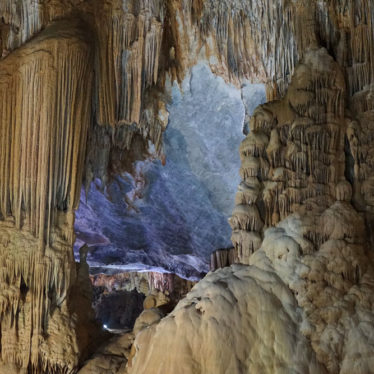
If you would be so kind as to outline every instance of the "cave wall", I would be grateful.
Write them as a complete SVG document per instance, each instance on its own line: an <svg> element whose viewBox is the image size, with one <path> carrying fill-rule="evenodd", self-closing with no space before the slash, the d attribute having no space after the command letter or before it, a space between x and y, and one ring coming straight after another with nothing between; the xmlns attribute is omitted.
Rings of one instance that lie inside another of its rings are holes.
<svg viewBox="0 0 374 374"><path fill-rule="evenodd" d="M366 150L367 143L360 138L366 129L366 138L371 132L368 117L361 122L350 109L349 89L344 78L344 71L323 47L309 49L297 65L284 98L258 106L250 120L250 131L240 148L242 163L240 172L242 179L236 198L237 205L230 220L233 231L233 241L239 262L249 266L235 265L209 273L168 316L137 333L127 368L127 373L152 373L173 372L180 369L187 373L342 373L373 373L373 293L374 268L371 235L371 185L368 168L370 157ZM368 86L361 95L366 97L371 93ZM361 157L362 164L357 163L357 151ZM362 183L364 170L368 173Z"/></svg>
<svg viewBox="0 0 374 374"><path fill-rule="evenodd" d="M1 359L5 372L75 372L89 344L88 329L79 322L84 308L74 304L88 300L89 291L77 296L78 289L84 289L86 264L76 269L72 249L74 238L74 212L79 203L82 183L89 189L92 181L99 180L103 191L120 173L131 172L134 161L150 158L151 150L162 159L162 136L168 122L166 82L176 80L181 83L190 69L199 61L206 61L213 73L238 86L246 80L266 84L267 100L276 100L257 109L250 120L250 133L241 148L243 184L237 198L238 205L231 220L234 232L240 232L233 242L243 263L251 264L251 253L256 249L270 258L271 247L265 248L264 228L280 225L291 214L301 215L300 222L311 212L327 220L313 221L304 238L312 243L316 252L330 240L344 240L342 254L359 269L343 268L343 291L335 302L340 303L348 289L360 287L371 282L370 257L373 189L371 153L373 114L373 3L365 0L303 1L250 0L245 2L237 0L130 1L58 0L5 0L0 3L0 93L1 97L0 142L1 278L6 286L1 297ZM324 344L320 324L315 324L317 334L304 334L314 349L304 348L327 370L352 370L350 358L346 366L340 363L347 357L331 348L318 350ZM359 291L358 316L369 312L372 304L367 291ZM304 310L321 310L325 302L318 298L307 307L296 297L297 306ZM272 269L288 288L294 287L274 265ZM343 216L343 232L334 226L333 218ZM333 313L330 321L323 328L341 320ZM360 222L352 229L346 216ZM335 339L338 328L324 334ZM321 280L309 275L311 285ZM371 367L364 359L360 370ZM316 288L327 298L328 291ZM360 248L351 251L347 243ZM349 313L347 323L355 318ZM371 347L370 336L365 347ZM346 347L354 346L354 338Z"/></svg>

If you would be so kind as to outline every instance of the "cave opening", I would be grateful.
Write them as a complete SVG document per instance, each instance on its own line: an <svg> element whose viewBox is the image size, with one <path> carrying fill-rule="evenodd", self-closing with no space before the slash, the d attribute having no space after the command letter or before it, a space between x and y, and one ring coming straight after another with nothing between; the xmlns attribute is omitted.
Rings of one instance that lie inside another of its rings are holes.
<svg viewBox="0 0 374 374"><path fill-rule="evenodd" d="M89 246L87 257L92 279L102 274L107 284L112 281L111 277L123 273L158 273L195 282L202 278L209 270L211 253L217 249L231 247L231 229L228 223L234 204L235 191L240 181L239 171L240 161L238 149L248 130L248 122L255 108L266 100L264 85L246 83L238 88L212 73L207 64L202 62L192 68L181 84L168 81L165 88L170 98L167 108L169 115L168 125L163 135L162 157L155 155L153 144L149 145L148 159L133 162L131 172L118 173L105 188L100 180L93 180L88 189L82 187L80 206L76 213L75 230L77 239L74 247L75 257L79 262L79 248L85 244ZM139 301L137 291L146 296L157 288L149 282L146 288L137 287L120 289L106 286L105 292L113 293L112 298L135 299L128 305ZM94 305L101 321L108 319L102 315L105 308L96 300ZM162 287L161 291L173 294L173 290ZM102 293L98 287L96 291L104 301Z"/></svg>

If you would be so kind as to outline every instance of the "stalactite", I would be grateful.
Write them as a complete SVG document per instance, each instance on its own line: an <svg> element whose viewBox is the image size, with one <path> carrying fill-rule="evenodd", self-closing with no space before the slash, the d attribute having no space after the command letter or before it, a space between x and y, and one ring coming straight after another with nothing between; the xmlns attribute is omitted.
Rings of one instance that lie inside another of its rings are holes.
<svg viewBox="0 0 374 374"><path fill-rule="evenodd" d="M259 133L253 132L251 132L245 139L241 144L240 149L241 155L244 157L251 156L258 157L264 155L264 153L266 146L268 142L268 137L264 134L260 132Z"/></svg>
<svg viewBox="0 0 374 374"><path fill-rule="evenodd" d="M249 177L257 177L259 173L260 167L260 162L258 158L253 157L249 157L244 159L241 166L240 173L241 177L245 180Z"/></svg>
<svg viewBox="0 0 374 374"><path fill-rule="evenodd" d="M86 82L89 89L91 80L91 72L87 64L90 59L90 50L83 41L68 39L53 39L41 36L39 40L4 60L0 78L1 84L0 89L2 118L0 126L2 135L0 140L2 152L1 164L2 176L0 183L1 211L3 217L14 216L16 227L21 228L26 221L31 232L38 237L42 247L49 243L50 231L55 222L55 210L73 210L78 204L86 135L90 118L89 110L90 98L84 94L84 87L77 82ZM75 122L77 113L82 113L79 127ZM55 63L59 68L49 69L51 63Z"/></svg>
<svg viewBox="0 0 374 374"><path fill-rule="evenodd" d="M233 231L231 239L235 248L237 257L239 262L244 264L248 264L248 261L251 255L261 247L262 240L260 235L254 231L249 232L242 230L237 231Z"/></svg>
<svg viewBox="0 0 374 374"><path fill-rule="evenodd" d="M84 162L86 138L90 120L91 97L86 92L91 90L92 74L92 47L87 34L78 22L61 21L52 25L25 46L20 48L1 61L0 84L0 143L1 153L0 208L1 212L0 231L0 272L4 287L0 297L1 333L1 358L6 363L13 364L21 370L74 373L79 359L79 350L75 341L76 322L67 323L71 317L66 305L68 296L75 279L75 265L72 250L74 239L74 213L79 201ZM61 334L65 334L68 340L64 344L60 356L53 354L55 340L61 339ZM55 330L55 320L61 312L65 321ZM56 307L60 312L51 313Z"/></svg>
<svg viewBox="0 0 374 374"><path fill-rule="evenodd" d="M258 208L254 205L238 205L234 208L233 215L229 220L229 222L233 230L261 231L262 227L263 227L263 223L259 214Z"/></svg>
<svg viewBox="0 0 374 374"><path fill-rule="evenodd" d="M96 25L98 36L99 66L97 98L97 120L100 125L111 125L139 123L141 113L144 90L157 83L163 30L162 24L163 20L163 9L162 2L158 0L151 1L141 1L139 5L140 14L136 16L111 8L103 13L100 5L97 10Z"/></svg>
<svg viewBox="0 0 374 374"><path fill-rule="evenodd" d="M238 188L238 191L236 197L236 205L246 204L250 205L255 203L260 193L260 187L257 178L253 178L249 181L247 177L247 182L241 182Z"/></svg>
<svg viewBox="0 0 374 374"><path fill-rule="evenodd" d="M240 186L236 200L237 205L229 222L234 232L232 240L241 262L247 263L252 252L247 248L259 249L261 240L260 238L253 247L243 243L243 233L260 236L263 226L262 219L260 226L252 224L258 220L253 218L259 212L254 204L263 204L264 227L275 225L292 213L306 207L317 198L329 205L331 195L342 201L349 201L352 194L349 183L345 181L343 161L340 156L344 148L343 136L347 122L344 118L345 94L345 83L340 69L323 48L306 54L296 70L294 78L291 82L287 93L281 101L275 101L261 106L256 109L251 120L251 132L241 146L241 165L240 174L246 186L250 180L257 180L260 187L256 192L256 199L245 196L246 189Z"/></svg>
<svg viewBox="0 0 374 374"><path fill-rule="evenodd" d="M236 252L234 248L229 248L231 249L221 249L214 251L211 255L210 270L213 271L224 267L229 266L237 262L238 262L238 260L236 256Z"/></svg>
<svg viewBox="0 0 374 374"><path fill-rule="evenodd" d="M8 239L0 244L0 266L4 288L0 296L0 309L2 333L1 338L1 345L2 359L6 362L15 364L19 368L29 367L30 361L36 372L40 366L40 354L49 352L39 349L40 337L47 333L52 333L50 317L51 306L64 309L69 289L75 280L74 259L70 249L71 243L58 243L58 247L48 247L43 255L39 252L38 241L29 233L17 232L13 223L9 220L2 223L0 229L1 236ZM72 373L77 363L78 350L71 351L69 356L69 348L65 357L66 363L60 362L59 369L69 366ZM53 355L46 360L46 365L51 365L47 361L53 359ZM17 330L17 324L22 324L22 330Z"/></svg>
<svg viewBox="0 0 374 374"><path fill-rule="evenodd" d="M359 0L311 1L266 0L199 0L165 1L161 0L85 1L4 0L0 2L0 232L0 280L7 286L0 294L2 359L28 371L66 372L75 371L78 350L73 333L66 336L71 355L50 351L58 336L50 326L60 325L73 332L75 321L64 308L74 279L71 245L74 239L73 212L78 203L83 171L87 186L94 178L100 178L103 189L113 176L129 169L136 158L134 148L147 155L150 140L158 153L162 147L162 134L167 124L167 113L162 95L167 74L179 80L197 60L197 55L210 63L215 72L238 84L244 78L266 83L268 99L279 100L260 106L253 115L250 124L251 132L241 147L243 181L236 197L237 206L231 220L236 256L246 265L252 253L261 247L263 226L273 226L293 212L307 211L316 205L331 206L335 199L343 205L352 198L358 207L374 206L373 116L374 28L374 7L371 1ZM304 236L318 247L333 235L341 236L332 217L335 213L330 209L324 233L306 232ZM51 25L55 19L80 18L86 24L78 29L68 24L57 32ZM8 230L21 236L22 247L7 238ZM86 133L89 126L89 137L85 168L83 164ZM354 280L361 278L343 268L343 277ZM344 151L354 165L351 170L340 156ZM95 43L95 59L91 58L90 39ZM21 324L25 334L16 335L16 324ZM91 71L95 70L95 85L91 91ZM347 101L354 118L347 119ZM48 313L53 305L59 305L52 317ZM44 37L35 35L45 28ZM223 253L218 262L225 263ZM91 92L95 100L90 106ZM327 48L318 50L318 43ZM28 41L30 47L20 47Z"/></svg>

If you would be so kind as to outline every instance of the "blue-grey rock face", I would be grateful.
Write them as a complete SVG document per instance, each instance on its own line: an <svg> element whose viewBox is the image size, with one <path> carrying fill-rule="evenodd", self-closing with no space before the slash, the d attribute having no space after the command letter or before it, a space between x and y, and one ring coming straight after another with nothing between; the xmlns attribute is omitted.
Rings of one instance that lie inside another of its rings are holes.
<svg viewBox="0 0 374 374"><path fill-rule="evenodd" d="M85 242L91 246L87 261L90 265L113 271L129 269L140 270L149 269L174 272L183 277L193 278L208 270L209 255L215 249L230 246L230 228L227 222L233 208L236 189L240 181L239 174L240 162L238 148L243 138L243 127L245 112L243 102L255 107L266 99L263 86L244 86L242 92L212 74L206 65L201 64L194 67L180 88L176 83L170 88L172 101L169 107L169 124L164 136L165 166L159 161L137 162L135 177L127 174L119 177L102 194L99 180L92 184L87 199L82 192L81 204L76 216L77 248ZM250 100L251 95L257 103Z"/></svg>

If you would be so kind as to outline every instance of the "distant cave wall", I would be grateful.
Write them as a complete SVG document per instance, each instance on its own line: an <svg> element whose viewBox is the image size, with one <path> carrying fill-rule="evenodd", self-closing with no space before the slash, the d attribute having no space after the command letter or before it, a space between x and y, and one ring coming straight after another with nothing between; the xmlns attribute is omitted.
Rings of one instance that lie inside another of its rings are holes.
<svg viewBox="0 0 374 374"><path fill-rule="evenodd" d="M77 240L75 251L78 258L78 247L86 241L90 246L88 261L91 266L100 268L104 271L118 271L128 269L154 268L174 272L184 277L199 277L208 270L207 263L210 253L215 249L230 246L231 231L227 220L233 208L235 190L240 178L238 171L240 160L237 149L242 139L245 114L251 115L254 106L265 101L265 86L247 84L240 90L213 74L206 62L202 62L192 68L181 84L169 81L167 89L171 98L167 106L169 114L169 124L163 135L163 161L152 159L145 162L137 162L132 174L121 173L105 189L97 179L90 187L87 194L83 193L76 221Z"/></svg>

